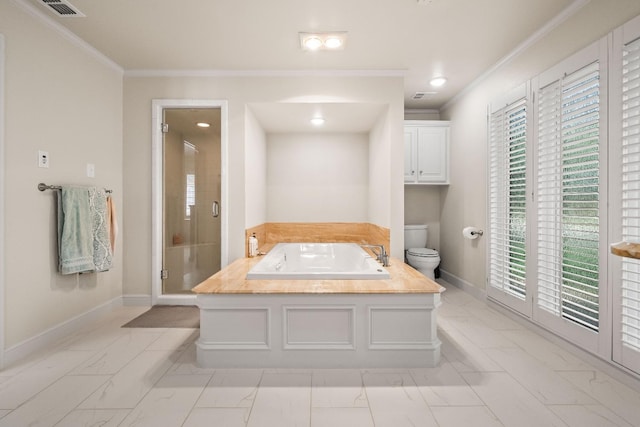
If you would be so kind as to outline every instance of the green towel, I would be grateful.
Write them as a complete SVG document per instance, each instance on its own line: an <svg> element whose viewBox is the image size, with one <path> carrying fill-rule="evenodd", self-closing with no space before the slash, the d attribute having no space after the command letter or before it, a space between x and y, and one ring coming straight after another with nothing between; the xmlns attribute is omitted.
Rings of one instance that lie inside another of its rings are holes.
<svg viewBox="0 0 640 427"><path fill-rule="evenodd" d="M93 227L89 201L89 192L87 188L71 187L64 186L58 192L58 239L59 273L64 274L70 274L94 270L93 247Z"/></svg>

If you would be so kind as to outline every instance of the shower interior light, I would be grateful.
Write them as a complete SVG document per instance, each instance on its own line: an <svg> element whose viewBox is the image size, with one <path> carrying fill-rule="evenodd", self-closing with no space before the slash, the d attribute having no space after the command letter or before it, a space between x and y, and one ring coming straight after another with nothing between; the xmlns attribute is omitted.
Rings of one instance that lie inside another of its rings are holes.
<svg viewBox="0 0 640 427"><path fill-rule="evenodd" d="M313 125L318 126L322 125L325 123L325 119L321 117L315 117L310 120L310 121Z"/></svg>
<svg viewBox="0 0 640 427"><path fill-rule="evenodd" d="M439 77L435 77L430 80L430 85L434 87L439 87L443 86L446 82L448 80L444 77L440 76Z"/></svg>
<svg viewBox="0 0 640 427"><path fill-rule="evenodd" d="M300 32L299 35L301 48L304 50L310 50L314 51L321 50L339 50L343 49L346 41L347 32L338 32L308 33Z"/></svg>
<svg viewBox="0 0 640 427"><path fill-rule="evenodd" d="M200 122L196 123L197 126L202 128L206 128L210 127L210 124L205 122Z"/></svg>

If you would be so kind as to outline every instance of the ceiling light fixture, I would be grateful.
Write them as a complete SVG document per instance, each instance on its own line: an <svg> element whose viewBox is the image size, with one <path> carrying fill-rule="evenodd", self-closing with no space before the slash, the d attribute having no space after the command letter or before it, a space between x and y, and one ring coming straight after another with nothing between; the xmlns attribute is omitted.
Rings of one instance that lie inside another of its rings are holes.
<svg viewBox="0 0 640 427"><path fill-rule="evenodd" d="M325 119L321 117L315 117L310 120L310 121L313 125L318 126L322 125L325 123Z"/></svg>
<svg viewBox="0 0 640 427"><path fill-rule="evenodd" d="M448 80L444 77L440 76L439 77L435 77L430 80L430 85L434 87L440 87L444 85L447 81Z"/></svg>
<svg viewBox="0 0 640 427"><path fill-rule="evenodd" d="M206 128L210 127L210 124L205 122L200 122L196 123L197 126L202 128Z"/></svg>
<svg viewBox="0 0 640 427"><path fill-rule="evenodd" d="M300 45L303 50L309 50L313 51L322 50L339 50L343 49L346 42L347 32L331 32L311 33L299 32Z"/></svg>

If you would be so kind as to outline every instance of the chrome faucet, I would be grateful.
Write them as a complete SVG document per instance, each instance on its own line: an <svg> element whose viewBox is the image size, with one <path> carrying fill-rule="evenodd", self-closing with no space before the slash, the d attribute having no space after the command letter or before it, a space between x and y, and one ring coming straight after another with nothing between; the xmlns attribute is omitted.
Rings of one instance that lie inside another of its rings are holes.
<svg viewBox="0 0 640 427"><path fill-rule="evenodd" d="M389 267L389 255L387 254L385 249L383 245L377 245L363 244L359 246L366 248L370 248L372 251L376 256L377 261L381 262L383 266L387 267L388 265ZM374 250L379 248L379 251Z"/></svg>

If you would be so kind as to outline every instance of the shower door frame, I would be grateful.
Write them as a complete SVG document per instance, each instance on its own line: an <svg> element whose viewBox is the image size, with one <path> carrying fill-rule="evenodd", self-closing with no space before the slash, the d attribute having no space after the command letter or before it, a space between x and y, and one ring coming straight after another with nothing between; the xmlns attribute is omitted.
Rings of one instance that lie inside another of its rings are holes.
<svg viewBox="0 0 640 427"><path fill-rule="evenodd" d="M196 305L196 295L164 295L162 291L161 271L163 267L163 194L164 190L163 179L163 139L162 126L164 109L173 108L221 108L221 190L220 207L221 229L221 269L228 264L228 120L228 106L225 100L168 99L153 99L152 104L152 217L151 290L151 305Z"/></svg>

